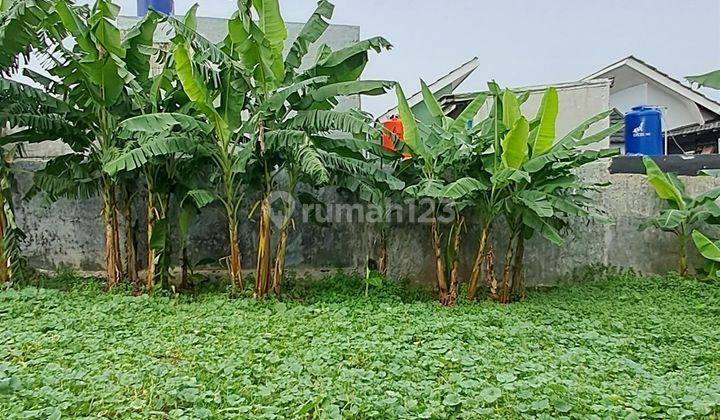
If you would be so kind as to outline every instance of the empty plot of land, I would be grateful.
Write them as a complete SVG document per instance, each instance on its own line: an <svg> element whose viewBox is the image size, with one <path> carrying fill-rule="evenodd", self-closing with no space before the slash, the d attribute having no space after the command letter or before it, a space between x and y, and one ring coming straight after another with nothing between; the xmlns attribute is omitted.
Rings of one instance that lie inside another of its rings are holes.
<svg viewBox="0 0 720 420"><path fill-rule="evenodd" d="M392 417L563 416L717 416L720 411L720 295L719 286L674 278L642 278L614 276L545 292L533 292L525 304L502 306L494 303L464 304L448 309L388 285L364 298L363 280L341 275L297 292L310 298L295 302L290 288L286 302L230 299L224 294L201 294L190 297L133 297L126 293L104 294L93 284L82 283L68 290L25 288L0 293L0 417L96 416L117 417L320 417Z"/></svg>

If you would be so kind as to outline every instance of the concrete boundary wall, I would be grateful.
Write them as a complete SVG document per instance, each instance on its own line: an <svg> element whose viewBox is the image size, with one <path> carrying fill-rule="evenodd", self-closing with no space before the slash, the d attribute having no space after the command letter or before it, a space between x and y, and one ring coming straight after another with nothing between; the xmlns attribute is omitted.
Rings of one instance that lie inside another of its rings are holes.
<svg viewBox="0 0 720 420"><path fill-rule="evenodd" d="M526 271L529 284L549 284L579 268L593 264L600 264L631 268L643 273L663 273L676 268L677 256L676 242L672 235L650 230L641 233L637 228L641 222L659 211L663 206L642 174L610 174L608 170L609 161L590 165L581 172L588 181L612 183L596 196L598 208L612 220L607 224L572 218L565 234L565 246L557 247L541 238L533 238L526 246ZM30 185L31 171L42 165L41 161L28 160L18 163L25 170L18 178L19 191L15 194L18 225L28 234L22 249L34 268L53 269L65 266L88 271L101 271L103 259L103 234L99 200L63 200L50 204L37 197L30 201L22 201L22 194ZM376 242L376 225L365 223L336 223L325 226L302 222L298 212L296 230L291 235L288 248L288 268L317 270L341 268L363 269L368 256L372 257ZM434 270L428 225L406 223L393 226L389 244L390 272L393 277L407 277L423 284L432 281ZM191 255L194 261L209 258L221 259L226 253L226 235L224 218L219 208L209 208L197 219L191 230ZM241 226L240 236L244 267L253 268L257 223L247 219ZM462 253L463 267L465 274L477 248L477 231L470 220L470 227L465 237ZM717 179L706 177L681 177L692 195L720 185ZM322 194L326 203L351 203L352 199L327 188ZM504 235L502 222L498 222L495 231L498 265L502 258ZM145 216L139 204L138 211L141 226ZM253 203L245 203L245 215Z"/></svg>

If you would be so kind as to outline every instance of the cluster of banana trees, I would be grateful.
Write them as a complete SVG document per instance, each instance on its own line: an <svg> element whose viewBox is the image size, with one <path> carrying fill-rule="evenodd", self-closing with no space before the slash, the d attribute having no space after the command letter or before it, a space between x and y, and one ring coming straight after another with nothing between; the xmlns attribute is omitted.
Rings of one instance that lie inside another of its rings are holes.
<svg viewBox="0 0 720 420"><path fill-rule="evenodd" d="M226 215L229 247L226 261L231 282L239 290L244 289L238 228L243 199L257 201L253 208L259 222L255 296L281 292L286 245L294 223L287 205L283 224L274 230L270 222L270 197L278 190L296 197L299 183L317 187L352 178L398 190L399 180L375 170L374 159L389 154L368 138L379 138L380 131L369 116L358 111L338 111L333 108L343 96L384 94L395 83L379 80L359 80L371 51L379 52L392 46L382 37L370 38L336 51L322 44L314 64L304 60L309 48L318 41L328 27L334 6L323 0L284 55L287 32L277 0L238 1L238 9L228 23L228 36L216 45L197 32L194 6L183 20L151 13L125 32L115 25L120 8L108 0L97 0L92 7L75 5L71 0L5 0L0 31L5 74L12 74L31 51L40 56L45 66L42 72L24 70L32 85L2 79L3 111L3 125L16 130L3 138L3 143L63 140L73 151L50 161L43 170L36 173L29 197L42 192L48 199L100 197L102 201L107 287L111 288L124 277L149 290L169 283L171 262L171 232L179 231L184 282L189 264L187 230L197 210L217 201ZM139 280L136 253L138 217L133 212L137 200L146 204L147 255L145 280ZM153 41L160 22L171 28L171 46L157 46ZM269 249L275 235L276 249Z"/></svg>
<svg viewBox="0 0 720 420"><path fill-rule="evenodd" d="M322 44L314 63L304 58L328 27L334 6L323 0L285 53L288 34L277 0L241 0L228 23L226 39L215 45L197 32L194 6L182 20L150 13L129 30L121 31L115 24L120 8L108 0L97 0L92 7L76 5L69 0L17 0L7 5L0 22L0 44L5 75L18 70L18 63L32 51L42 57L44 72L23 71L33 85L1 80L2 126L14 129L3 137L3 145L61 139L72 151L54 159L35 175L30 195L41 193L50 199L100 196L102 200L107 288L111 288L124 278L147 290L169 285L173 245L178 242L182 250L182 284L191 266L187 232L195 214L214 202L226 215L228 246L227 269L232 286L239 291L245 290L239 232L242 203L247 203L258 226L254 295L281 294L286 248L294 226L291 203L281 202L281 223L274 227L270 218L273 195L280 192L299 201L316 200L301 185L312 191L326 185L348 188L362 201L380 207L378 251L379 272L387 275L390 205L407 196L431 204L430 232L441 304L454 305L460 294L460 254L469 226L479 226L478 247L468 282L468 296L474 300L481 284L487 285L491 297L507 303L523 297L525 241L537 233L558 245L562 243L560 232L570 217L595 217L588 193L597 187L580 181L575 171L583 165L617 153L613 150L592 151L586 148L612 134L617 126L586 136L586 130L610 114L599 114L561 138L556 138L558 92L549 88L536 117L525 117L519 109L528 96L489 84L489 93L478 96L457 118L448 118L424 82L421 90L429 113L416 119L400 87L386 80L360 80L370 54L392 47L383 37L370 38L336 51ZM382 127L359 110L341 111L334 107L343 96L384 94L395 86L405 135L392 151L381 146ZM504 224L509 232L503 269L495 273L493 228ZM146 232L145 279L138 278L137 231ZM171 44L159 46L153 42L160 23L169 28ZM489 115L478 125L467 126L485 106ZM443 223L438 214L449 208L456 216L451 223ZM133 203L145 203L144 224L134 212ZM179 232L179 242L172 241L171 232ZM2 227L14 226L6 216Z"/></svg>
<svg viewBox="0 0 720 420"><path fill-rule="evenodd" d="M621 129L618 124L590 135L585 134L594 124L607 119L609 111L595 116L560 138L556 136L556 122L559 108L557 91L552 87L546 91L536 116L528 118L521 113L520 107L530 96L526 93L519 95L490 82L488 93L477 96L457 118L448 118L425 84L421 82L424 101L429 112L427 117L417 118L413 115L402 90L398 88L399 113L404 125L405 143L411 151L413 171L406 171L403 179L408 185L405 191L410 197L432 199L434 204L430 234L435 257L436 277L440 301L444 305L452 305L457 301L459 292L459 256L467 221L479 226L479 244L468 281L468 297L475 300L479 284L485 284L491 297L506 304L524 297L524 272L523 263L526 240L537 234L557 245L562 245L561 229L566 226L571 217L604 219L595 212L589 194L600 186L585 183L578 177L577 170L585 164L619 153L616 149L594 150L587 148ZM494 265L493 225L504 223L503 234L507 239L502 270L497 274ZM443 203L452 207L456 216L453 223L443 227L438 221L437 208ZM483 107L488 107L488 116L472 128L467 127Z"/></svg>

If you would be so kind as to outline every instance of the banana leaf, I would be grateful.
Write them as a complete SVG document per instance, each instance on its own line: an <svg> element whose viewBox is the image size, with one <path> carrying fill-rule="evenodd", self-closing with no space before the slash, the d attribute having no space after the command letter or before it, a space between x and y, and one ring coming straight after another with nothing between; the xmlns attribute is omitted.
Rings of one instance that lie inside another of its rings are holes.
<svg viewBox="0 0 720 420"><path fill-rule="evenodd" d="M529 126L528 122L524 117L520 116L516 121L513 127L502 140L502 150L501 159L504 166L508 168L516 169L520 169L528 157L528 144Z"/></svg>
<svg viewBox="0 0 720 420"><path fill-rule="evenodd" d="M693 240L698 250L703 257L709 260L716 262L720 262L720 248L717 243L712 241L699 231L695 230L692 234Z"/></svg>
<svg viewBox="0 0 720 420"><path fill-rule="evenodd" d="M677 188L668 178L651 158L647 157L643 157L643 162L646 169L646 174L649 182L653 187L660 198L669 201L675 205L678 209L683 210L687 207L681 192Z"/></svg>
<svg viewBox="0 0 720 420"><path fill-rule="evenodd" d="M537 118L539 121L539 125L529 140L533 157L538 156L551 149L555 136L555 130L556 122L559 110L559 103L557 90L554 88L549 88L544 95L539 109Z"/></svg>
<svg viewBox="0 0 720 420"><path fill-rule="evenodd" d="M687 80L693 83L696 83L702 86L708 87L713 89L720 90L720 70L716 70L705 74L694 76L688 76Z"/></svg>
<svg viewBox="0 0 720 420"><path fill-rule="evenodd" d="M285 60L286 76L286 80L292 77L292 71L300 67L303 59L307 54L310 46L319 40L329 26L328 20L331 19L334 11L334 5L326 0L320 0L316 9L313 14L305 24L296 38L287 55Z"/></svg>

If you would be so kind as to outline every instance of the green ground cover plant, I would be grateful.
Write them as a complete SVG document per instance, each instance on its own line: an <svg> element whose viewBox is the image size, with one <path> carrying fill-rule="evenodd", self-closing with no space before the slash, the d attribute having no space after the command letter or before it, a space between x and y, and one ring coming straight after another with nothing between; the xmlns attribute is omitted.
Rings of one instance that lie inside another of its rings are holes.
<svg viewBox="0 0 720 420"><path fill-rule="evenodd" d="M640 278L628 274L589 274L581 284L530 293L525 305L504 306L488 301L443 308L431 297L388 282L365 297L365 277L341 274L314 284L288 279L285 302L227 298L225 293L205 293L188 296L131 296L127 291L101 292L101 283L66 279L56 281L64 290L47 287L13 288L0 292L0 418L96 417L119 418L387 418L568 417L717 417L720 412L720 289L714 284L673 277Z"/></svg>

